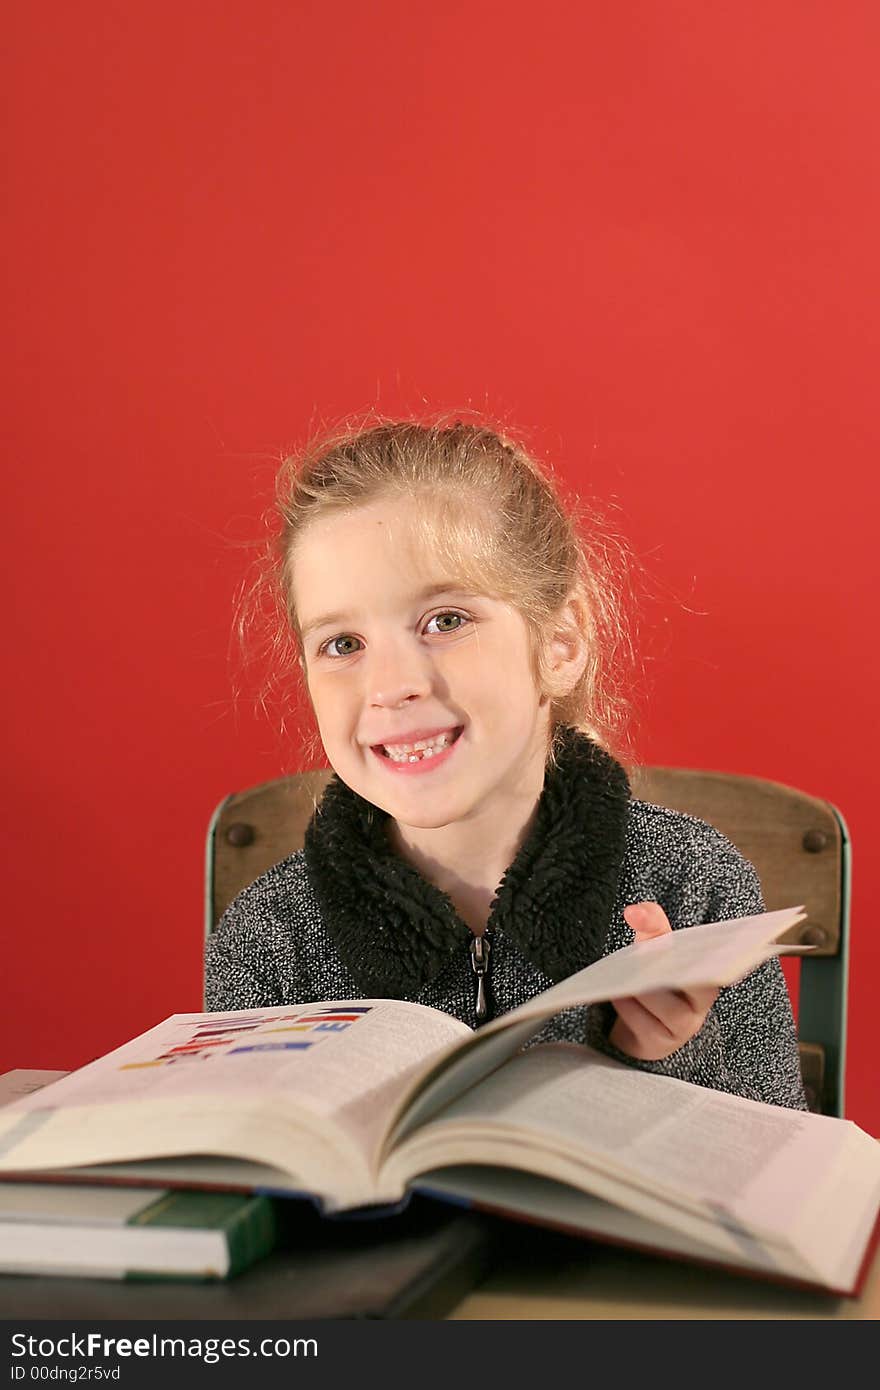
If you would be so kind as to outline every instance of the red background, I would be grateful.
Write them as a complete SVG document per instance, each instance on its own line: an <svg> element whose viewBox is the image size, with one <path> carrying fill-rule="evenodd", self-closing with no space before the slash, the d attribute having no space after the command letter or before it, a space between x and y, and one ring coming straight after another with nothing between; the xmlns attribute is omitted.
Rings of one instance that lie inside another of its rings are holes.
<svg viewBox="0 0 880 1390"><path fill-rule="evenodd" d="M8 8L3 52L9 192L4 229L10 331L6 340L6 724L8 739L2 1066L74 1067L172 1012L200 1007L203 832L213 806L226 792L301 766L295 733L284 739L243 700L236 706L228 652L232 602L281 452L317 424L363 408L482 407L523 427L575 488L604 500L646 567L639 587L643 637L636 747L642 760L761 774L833 800L847 816L855 846L848 1114L880 1133L871 1019L880 966L872 903L880 892L873 844L876 714L878 226L877 4L802 0L599 0L300 3L103 0L76 6L53 2Z"/></svg>

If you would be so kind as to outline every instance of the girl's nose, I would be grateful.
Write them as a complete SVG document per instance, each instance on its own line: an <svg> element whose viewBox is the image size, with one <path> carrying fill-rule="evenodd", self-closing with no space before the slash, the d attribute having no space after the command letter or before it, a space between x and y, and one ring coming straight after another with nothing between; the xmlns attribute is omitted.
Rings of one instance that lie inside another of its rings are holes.
<svg viewBox="0 0 880 1390"><path fill-rule="evenodd" d="M371 704L379 707L396 708L410 700L428 695L431 690L431 675L428 661L423 654L395 646L380 653L374 648L369 666L368 687Z"/></svg>

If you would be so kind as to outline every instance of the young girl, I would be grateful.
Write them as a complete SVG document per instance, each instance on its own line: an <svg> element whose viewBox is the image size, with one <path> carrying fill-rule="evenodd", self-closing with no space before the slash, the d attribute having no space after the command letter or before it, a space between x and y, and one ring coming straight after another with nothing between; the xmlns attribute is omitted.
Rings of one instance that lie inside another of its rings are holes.
<svg viewBox="0 0 880 1390"><path fill-rule="evenodd" d="M307 830L304 848L264 874L229 906L207 948L207 1007L217 1010L364 997L396 997L434 1006L475 1026L635 939L764 910L756 872L723 835L698 819L632 799L625 772L606 747L615 704L602 635L613 630L614 604L598 548L579 538L551 481L521 447L486 427L458 422L446 426L390 422L338 437L284 467L279 496L283 521L276 574L325 753L335 773ZM784 979L776 959L720 991L664 992L558 1015L539 1038L586 1043L631 1065L779 1105L805 1108L793 1021Z"/></svg>

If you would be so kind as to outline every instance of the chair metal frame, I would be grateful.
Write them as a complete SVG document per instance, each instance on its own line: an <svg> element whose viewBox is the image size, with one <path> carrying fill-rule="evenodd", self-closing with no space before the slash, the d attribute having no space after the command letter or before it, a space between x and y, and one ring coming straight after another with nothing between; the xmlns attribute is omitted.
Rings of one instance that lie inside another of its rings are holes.
<svg viewBox="0 0 880 1390"><path fill-rule="evenodd" d="M801 957L798 1014L798 1033L805 1038L820 1044L824 1050L826 1071L825 1086L826 1099L822 1111L842 1118L845 1112L845 1080L850 943L851 865L851 839L846 821L837 807L828 803L838 823L841 835L841 903L839 948L834 956L813 958L808 953Z"/></svg>

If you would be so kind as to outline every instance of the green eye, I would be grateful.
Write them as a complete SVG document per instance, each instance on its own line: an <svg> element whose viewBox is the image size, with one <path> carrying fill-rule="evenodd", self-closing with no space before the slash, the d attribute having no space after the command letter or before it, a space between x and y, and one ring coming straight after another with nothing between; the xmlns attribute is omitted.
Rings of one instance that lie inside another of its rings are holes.
<svg viewBox="0 0 880 1390"><path fill-rule="evenodd" d="M450 633L456 631L469 620L464 615L453 612L447 612L436 615L429 620L428 627L432 623L437 623L439 626L438 630L442 633Z"/></svg>
<svg viewBox="0 0 880 1390"><path fill-rule="evenodd" d="M353 654L353 649L338 651L333 651L330 649L338 644L353 643L359 643L359 639L350 635L344 634L339 636L332 638L321 648L321 652L332 656L343 657Z"/></svg>

